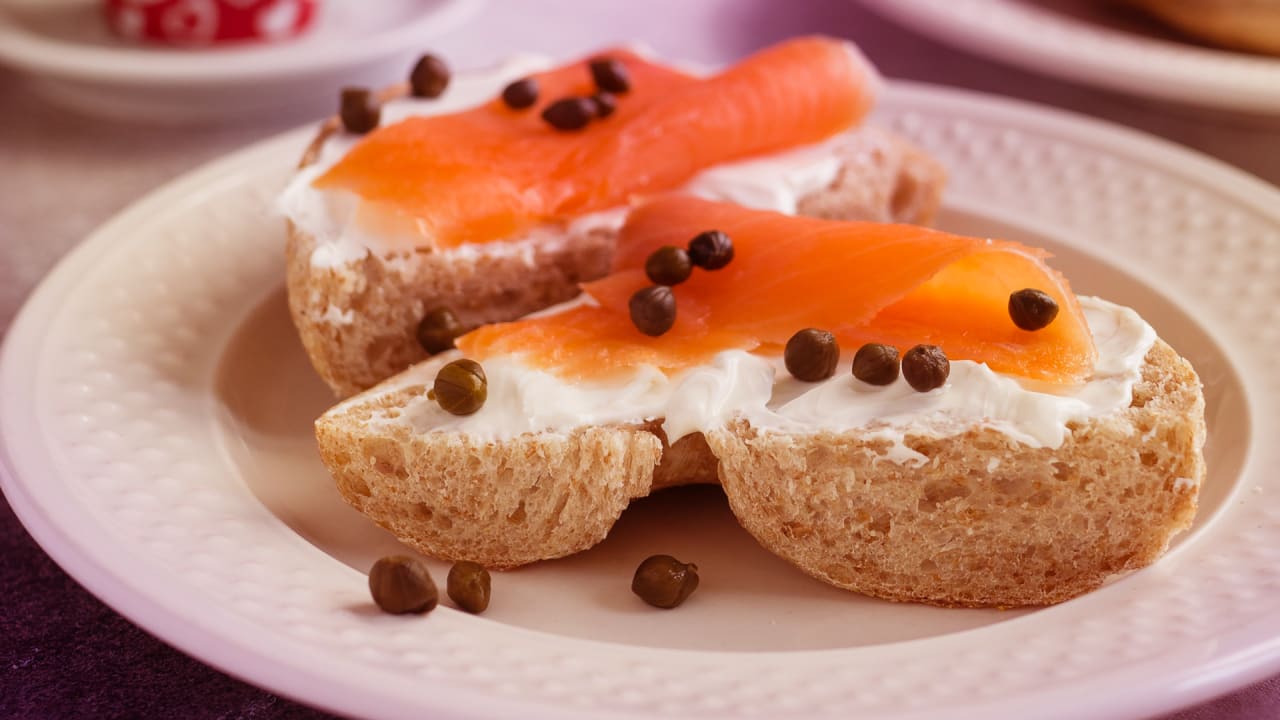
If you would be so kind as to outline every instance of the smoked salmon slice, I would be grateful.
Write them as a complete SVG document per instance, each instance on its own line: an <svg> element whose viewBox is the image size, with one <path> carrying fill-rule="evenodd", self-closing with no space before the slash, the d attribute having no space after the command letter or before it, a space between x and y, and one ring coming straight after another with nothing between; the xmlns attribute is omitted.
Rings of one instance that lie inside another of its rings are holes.
<svg viewBox="0 0 1280 720"><path fill-rule="evenodd" d="M631 90L618 96L616 112L575 132L556 131L540 118L541 109L558 99L595 93L586 59L534 76L540 88L538 102L531 109L511 110L499 98L470 110L443 116L414 117L377 129L359 141L348 154L313 182L317 189L350 191L371 206L359 212L361 218L381 218L379 227L413 231L388 233L410 245L443 247L508 239L537 225L625 205L631 197L674 189L708 167L824 140L859 123L873 106L879 81L874 70L848 42L808 36L772 46L713 76L699 79L620 49L596 54L622 61L631 79Z"/></svg>
<svg viewBox="0 0 1280 720"><path fill-rule="evenodd" d="M1076 383L1088 379L1097 357L1089 327L1065 278L1045 264L1047 252L1009 241L964 237L916 226L821 220L760 211L684 196L664 196L635 208L621 232L613 275L582 286L591 301L561 313L481 328L459 339L458 347L477 360L496 354L521 354L534 364L573 378L591 378L646 362L670 371L706 363L721 350L740 349L777 354L796 331L812 326L832 331L846 352L866 342L883 342L904 350L921 343L940 345L949 358L983 362L998 372L1055 383ZM735 246L734 259L720 271L695 270L687 281L673 288L678 310L674 327L659 338L643 335L631 324L627 303L634 292L651 284L641 270L648 255L664 245L684 246L694 235L713 228L729 234ZM1008 295L1024 288L1042 289L1056 300L1061 311L1049 327L1033 332L1018 329L1008 315Z"/></svg>

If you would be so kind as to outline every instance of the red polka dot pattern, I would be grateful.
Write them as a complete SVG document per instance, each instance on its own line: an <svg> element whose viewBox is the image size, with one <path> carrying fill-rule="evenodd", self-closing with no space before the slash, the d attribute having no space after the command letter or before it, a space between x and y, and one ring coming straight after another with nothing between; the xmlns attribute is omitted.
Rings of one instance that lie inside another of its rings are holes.
<svg viewBox="0 0 1280 720"><path fill-rule="evenodd" d="M307 28L315 18L318 0L104 0L108 25L120 36L128 40L190 46L203 46L234 42L279 40L295 36Z"/></svg>

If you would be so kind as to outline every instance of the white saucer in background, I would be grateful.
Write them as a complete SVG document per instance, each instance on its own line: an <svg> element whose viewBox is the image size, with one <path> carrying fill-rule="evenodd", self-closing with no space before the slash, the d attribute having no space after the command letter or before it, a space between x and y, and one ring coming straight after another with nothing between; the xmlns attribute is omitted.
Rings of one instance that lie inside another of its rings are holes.
<svg viewBox="0 0 1280 720"><path fill-rule="evenodd" d="M274 44L251 44L214 49L188 50L126 43L109 33L98 0L7 0L0 3L0 64L10 65L29 75L35 88L51 100L85 113L145 123L213 122L267 115L286 116L301 120L333 110L337 91L344 84L385 85L406 75L414 58L430 49L430 40L470 19L482 4L482 0L325 0L314 26L298 39Z"/></svg>
<svg viewBox="0 0 1280 720"><path fill-rule="evenodd" d="M1230 51L1196 43L1105 0L862 0L864 5L926 36L1011 65L1124 93L1244 113L1280 116L1280 57Z"/></svg>

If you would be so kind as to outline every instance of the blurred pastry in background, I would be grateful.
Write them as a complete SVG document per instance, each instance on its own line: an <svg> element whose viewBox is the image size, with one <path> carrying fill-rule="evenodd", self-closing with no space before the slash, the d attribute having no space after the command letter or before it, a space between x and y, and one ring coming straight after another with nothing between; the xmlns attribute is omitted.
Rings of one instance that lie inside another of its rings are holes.
<svg viewBox="0 0 1280 720"><path fill-rule="evenodd" d="M1280 0L1117 0L1123 3L1139 8L1191 36L1228 48L1280 55Z"/></svg>

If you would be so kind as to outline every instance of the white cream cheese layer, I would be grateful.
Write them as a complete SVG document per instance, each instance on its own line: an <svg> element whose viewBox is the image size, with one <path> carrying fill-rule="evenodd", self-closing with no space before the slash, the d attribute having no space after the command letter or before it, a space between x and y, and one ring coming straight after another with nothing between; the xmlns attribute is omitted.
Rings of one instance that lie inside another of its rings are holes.
<svg viewBox="0 0 1280 720"><path fill-rule="evenodd" d="M994 429L1032 447L1060 447L1069 423L1107 414L1128 407L1145 358L1157 335L1135 311L1092 297L1079 298L1097 347L1098 359L1092 378L1082 385L1064 388L998 374L982 363L954 360L945 386L923 394L911 389L902 378L887 387L871 386L855 379L849 371L851 356L844 358L835 377L815 384L795 380L781 366L781 360L736 350L719 353L711 364L668 377L656 367L645 366L607 382L570 382L527 365L517 356L488 359L483 364L488 380L488 402L471 416L452 416L422 394L395 421L410 421L418 432L441 430L465 432L484 439L500 440L526 432L557 432L587 425L641 422L660 418L671 442L691 433L709 431L741 416L760 430L798 433L866 429L891 442L888 459L904 463L922 458L901 443L906 433L945 437L977 426ZM415 367L391 381L402 387L431 384L439 367L459 356L450 352ZM582 302L578 299L551 312Z"/></svg>
<svg viewBox="0 0 1280 720"><path fill-rule="evenodd" d="M393 247L404 247L404 239L363 231L355 219L361 200L351 192L315 189L311 183L339 161L360 138L340 131L324 142L316 162L298 171L277 202L278 210L300 229L318 240L310 261L315 268L335 267L362 259L368 252L382 253ZM800 198L831 185L841 168L836 146L844 140L843 134L823 142L764 157L709 168L680 190L706 198L732 202L743 206L794 214ZM432 100L401 98L384 104L381 121L386 125L410 117L456 112L484 103L498 94L511 81L551 67L551 62L543 57L522 54L491 70L456 75L443 96ZM533 244L563 242L567 234L562 227L549 227L512 240L461 246L445 251L454 254L529 255L531 265ZM580 234L598 228L617 230L625 219L625 208L617 208L573 219L568 234Z"/></svg>

